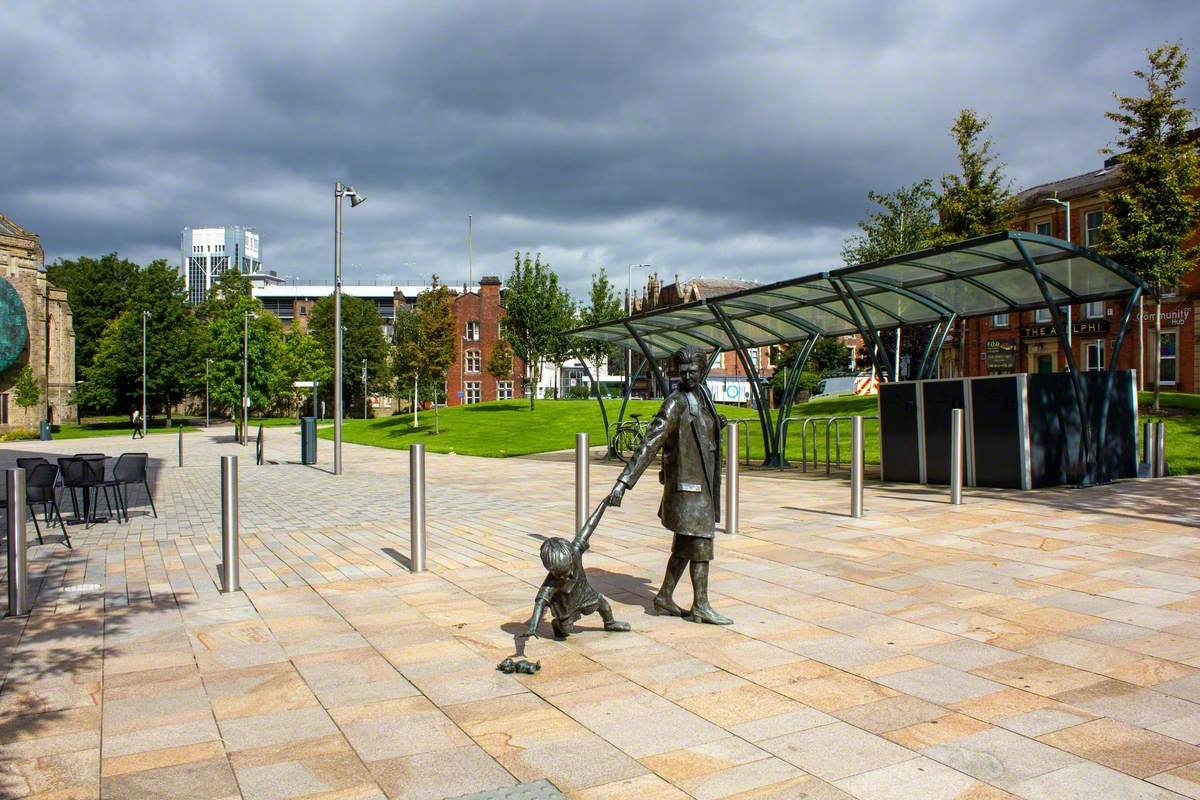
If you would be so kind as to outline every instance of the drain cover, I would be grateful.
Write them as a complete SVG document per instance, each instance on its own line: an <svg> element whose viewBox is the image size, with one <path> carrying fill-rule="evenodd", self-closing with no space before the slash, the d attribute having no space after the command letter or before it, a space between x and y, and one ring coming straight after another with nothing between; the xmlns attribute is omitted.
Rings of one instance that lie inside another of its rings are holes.
<svg viewBox="0 0 1200 800"><path fill-rule="evenodd" d="M545 779L533 782L450 798L446 800L566 800L564 795Z"/></svg>
<svg viewBox="0 0 1200 800"><path fill-rule="evenodd" d="M95 583L88 583L84 584L79 584L63 587L62 591L66 593L80 593L100 590L102 588L101 584Z"/></svg>

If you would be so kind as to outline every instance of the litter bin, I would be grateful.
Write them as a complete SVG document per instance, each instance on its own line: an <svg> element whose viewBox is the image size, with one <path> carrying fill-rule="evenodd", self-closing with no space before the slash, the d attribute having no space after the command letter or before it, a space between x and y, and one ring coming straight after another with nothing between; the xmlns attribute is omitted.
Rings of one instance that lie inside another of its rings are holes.
<svg viewBox="0 0 1200 800"><path fill-rule="evenodd" d="M317 460L317 440L316 417L306 416L300 419L301 437L301 463L305 465L315 464Z"/></svg>
<svg viewBox="0 0 1200 800"><path fill-rule="evenodd" d="M39 432L39 439L43 441L47 441L51 440L51 426L48 420L44 419L40 421Z"/></svg>

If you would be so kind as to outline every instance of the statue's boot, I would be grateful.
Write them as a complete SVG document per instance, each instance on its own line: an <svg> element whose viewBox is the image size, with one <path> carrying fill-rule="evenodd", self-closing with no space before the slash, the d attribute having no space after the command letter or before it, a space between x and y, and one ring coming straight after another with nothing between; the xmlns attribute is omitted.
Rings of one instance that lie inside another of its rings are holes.
<svg viewBox="0 0 1200 800"><path fill-rule="evenodd" d="M686 617L694 622L721 625L728 625L733 624L733 620L715 611L708 602L708 584L709 562L691 562L691 576L693 584L694 601L692 610Z"/></svg>
<svg viewBox="0 0 1200 800"><path fill-rule="evenodd" d="M686 559L672 555L668 562L661 588L654 598L654 609L659 615L676 616L683 616L684 613L672 599L674 591L687 563Z"/></svg>

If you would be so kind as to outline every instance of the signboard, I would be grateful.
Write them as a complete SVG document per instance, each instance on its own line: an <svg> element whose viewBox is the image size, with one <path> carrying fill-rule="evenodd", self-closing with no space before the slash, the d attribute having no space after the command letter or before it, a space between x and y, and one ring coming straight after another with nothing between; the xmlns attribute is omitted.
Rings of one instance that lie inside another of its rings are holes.
<svg viewBox="0 0 1200 800"><path fill-rule="evenodd" d="M1072 323L1071 328L1072 336L1081 335L1100 335L1108 333L1110 322L1104 318L1095 320L1086 320ZM1046 338L1056 336L1057 332L1056 327L1050 323L1046 325L1027 326L1020 328L1021 338Z"/></svg>
<svg viewBox="0 0 1200 800"><path fill-rule="evenodd" d="M464 397L464 393L463 391L459 391L455 393L460 400Z"/></svg>
<svg viewBox="0 0 1200 800"><path fill-rule="evenodd" d="M292 385L296 388L315 388L317 381L294 381Z"/></svg>
<svg viewBox="0 0 1200 800"><path fill-rule="evenodd" d="M989 339L985 345L985 357L988 371L1014 371L1016 366L1017 346L1015 342L993 339Z"/></svg>
<svg viewBox="0 0 1200 800"><path fill-rule="evenodd" d="M745 380L710 379L706 382L714 402L739 403L745 403L750 401L750 383Z"/></svg>

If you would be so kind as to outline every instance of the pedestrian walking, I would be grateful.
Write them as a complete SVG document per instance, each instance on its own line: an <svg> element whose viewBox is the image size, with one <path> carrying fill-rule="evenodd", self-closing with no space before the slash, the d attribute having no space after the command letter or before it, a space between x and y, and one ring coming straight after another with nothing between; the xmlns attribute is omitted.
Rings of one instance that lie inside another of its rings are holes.
<svg viewBox="0 0 1200 800"><path fill-rule="evenodd" d="M131 417L131 421L133 429L131 438L133 439L144 438L145 433L143 427L143 421L139 410L135 409L132 413Z"/></svg>

